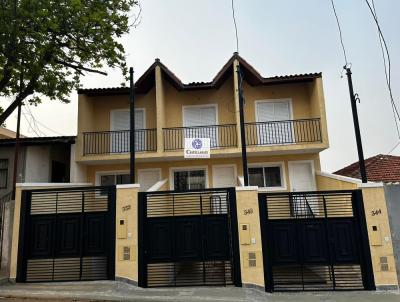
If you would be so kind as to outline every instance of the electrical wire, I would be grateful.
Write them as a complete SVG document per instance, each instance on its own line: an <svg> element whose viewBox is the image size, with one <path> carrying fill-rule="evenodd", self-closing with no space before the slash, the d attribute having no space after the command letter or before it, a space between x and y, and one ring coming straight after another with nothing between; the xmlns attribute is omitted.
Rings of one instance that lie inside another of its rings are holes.
<svg viewBox="0 0 400 302"><path fill-rule="evenodd" d="M344 57L345 63L345 67L347 67L349 63L348 62L347 57L346 50L344 45L342 32L339 20L336 10L334 2L334 0L331 0L331 2L333 10L335 16L338 29L339 33L340 41Z"/></svg>
<svg viewBox="0 0 400 302"><path fill-rule="evenodd" d="M380 46L383 60L385 76L386 82L389 92L391 103L391 105L395 121L396 128L398 137L400 140L400 132L398 123L398 119L400 119L393 95L392 93L391 84L391 67L390 56L386 43L383 43L384 39L383 34L380 28L374 0L372 0L372 10L371 7L368 1L366 0L371 12L378 27L378 33ZM388 59L387 61L386 57L387 55ZM385 49L386 51L386 56L385 55ZM396 116L397 113L397 118Z"/></svg>
<svg viewBox="0 0 400 302"><path fill-rule="evenodd" d="M22 108L27 110L23 110L23 114L29 126L29 130L27 131L31 131L35 133L36 135L40 137L47 136L45 132L43 132L40 128L40 126L58 135L64 135L50 128L36 119L33 114L32 112L29 104L28 104ZM29 116L29 120L27 116Z"/></svg>
<svg viewBox="0 0 400 302"><path fill-rule="evenodd" d="M236 43L236 52L239 53L239 42L237 26L235 14L234 1L235 0L231 0L232 16L234 24L235 29Z"/></svg>
<svg viewBox="0 0 400 302"><path fill-rule="evenodd" d="M400 144L400 141L398 141L395 145L386 155L390 155Z"/></svg>

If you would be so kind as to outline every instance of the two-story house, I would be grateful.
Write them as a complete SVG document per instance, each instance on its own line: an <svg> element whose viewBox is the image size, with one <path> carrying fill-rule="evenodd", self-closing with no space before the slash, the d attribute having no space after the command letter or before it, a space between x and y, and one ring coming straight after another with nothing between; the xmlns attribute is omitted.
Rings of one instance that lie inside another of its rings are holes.
<svg viewBox="0 0 400 302"><path fill-rule="evenodd" d="M241 163L241 146L237 64L241 67L245 102L244 111L245 129L248 160L249 184L258 186L268 191L286 190L297 191L316 191L315 171L320 170L319 152L329 147L321 73L272 77L263 77L239 55L234 54L211 82L200 82L185 84L172 72L157 59L135 83L135 138L137 181L141 186L141 190L156 189L180 190L237 186L243 183L243 171ZM72 181L89 182L98 185L123 184L129 182L129 89L125 87L79 89L78 120L78 136L75 157L79 178ZM184 137L210 137L211 158L191 160L183 158Z"/></svg>
<svg viewBox="0 0 400 302"><path fill-rule="evenodd" d="M116 279L144 287L217 285L256 286L269 291L284 290L373 289L377 286L398 286L391 241L389 224L382 190L367 184L363 187L337 176L321 172L319 152L329 147L321 73L273 77L263 77L238 54L234 54L211 81L185 84L157 59L135 83L135 113L130 110L129 87L82 89L78 91L78 131L76 142L71 149L71 184L48 188L33 185L17 187L14 218L13 237L10 277L19 282ZM210 157L191 159L184 156L186 142L194 138L202 138L201 142L210 143ZM117 185L130 183L131 145L135 148L135 182L141 184ZM130 116L135 118L135 142L130 141ZM247 152L247 174L243 169L245 148ZM243 184L246 174L250 183ZM25 242L36 242L25 248Z"/></svg>

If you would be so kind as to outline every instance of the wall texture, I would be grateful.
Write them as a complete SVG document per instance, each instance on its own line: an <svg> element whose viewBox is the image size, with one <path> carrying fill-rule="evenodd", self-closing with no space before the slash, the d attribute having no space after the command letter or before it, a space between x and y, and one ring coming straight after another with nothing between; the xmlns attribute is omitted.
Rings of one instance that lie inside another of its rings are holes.
<svg viewBox="0 0 400 302"><path fill-rule="evenodd" d="M138 215L138 199L139 185L125 185L123 186L117 186L116 199L116 252L115 273L116 279L123 279L136 285L138 281L138 223L137 219ZM124 248L129 250L129 259L124 260Z"/></svg>
<svg viewBox="0 0 400 302"><path fill-rule="evenodd" d="M398 282L400 279L400 185L396 184L397 185L385 185L384 189L386 201L392 238L392 241L395 259L397 274Z"/></svg>

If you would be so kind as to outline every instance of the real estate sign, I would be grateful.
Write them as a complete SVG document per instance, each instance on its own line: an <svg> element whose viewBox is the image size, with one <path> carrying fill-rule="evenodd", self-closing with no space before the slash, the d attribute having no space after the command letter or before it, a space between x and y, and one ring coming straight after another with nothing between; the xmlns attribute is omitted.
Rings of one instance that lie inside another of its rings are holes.
<svg viewBox="0 0 400 302"><path fill-rule="evenodd" d="M210 138L185 138L184 158L210 158Z"/></svg>

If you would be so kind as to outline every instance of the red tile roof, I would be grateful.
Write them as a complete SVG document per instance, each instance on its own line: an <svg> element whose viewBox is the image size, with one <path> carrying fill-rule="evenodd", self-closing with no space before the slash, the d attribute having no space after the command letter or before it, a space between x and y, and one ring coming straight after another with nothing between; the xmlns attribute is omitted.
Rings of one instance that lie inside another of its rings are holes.
<svg viewBox="0 0 400 302"><path fill-rule="evenodd" d="M400 182L400 156L385 155L380 154L369 158L365 160L366 169L368 181L383 182ZM333 173L335 174L361 179L359 169L359 164L360 163L356 162Z"/></svg>

